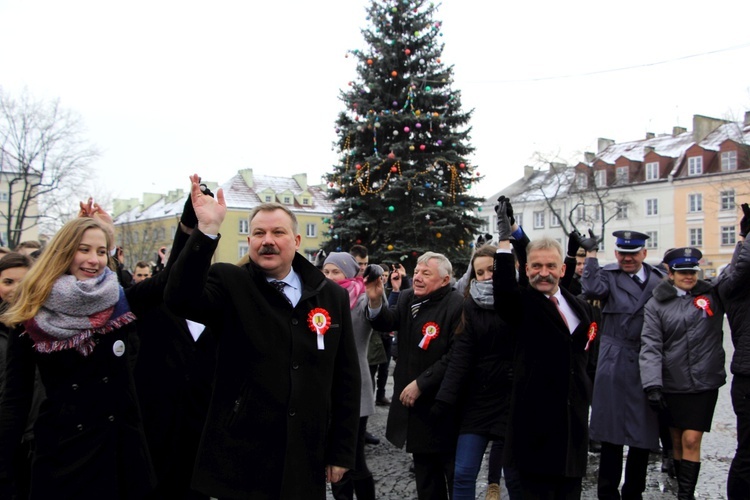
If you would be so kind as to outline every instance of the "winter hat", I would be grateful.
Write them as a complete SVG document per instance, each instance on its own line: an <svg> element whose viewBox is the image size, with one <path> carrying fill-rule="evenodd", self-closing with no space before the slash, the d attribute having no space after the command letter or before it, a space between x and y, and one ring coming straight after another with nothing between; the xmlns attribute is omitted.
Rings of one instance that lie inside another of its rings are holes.
<svg viewBox="0 0 750 500"><path fill-rule="evenodd" d="M325 260L324 265L328 264L332 264L339 268L344 274L347 279L355 278L359 272L359 266L357 262L351 254L344 252L331 252Z"/></svg>

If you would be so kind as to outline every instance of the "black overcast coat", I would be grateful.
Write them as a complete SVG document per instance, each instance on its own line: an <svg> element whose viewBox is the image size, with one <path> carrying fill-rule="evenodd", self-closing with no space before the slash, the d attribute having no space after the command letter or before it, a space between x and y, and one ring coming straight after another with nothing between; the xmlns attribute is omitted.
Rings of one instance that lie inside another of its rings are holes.
<svg viewBox="0 0 750 500"><path fill-rule="evenodd" d="M352 328L348 294L342 287L329 280L299 253L294 256L293 267L303 282L302 296L295 309L267 282L264 274L251 263L240 267L222 262L211 266L211 257L218 242L195 230L176 263L168 283L165 300L176 314L210 326L218 341L217 364L212 398L193 477L193 487L214 497L237 499L325 499L325 466L331 464L353 469L359 420L360 374ZM308 314L314 308L324 308L330 315L331 325L324 336L325 350L318 350L316 334L308 326Z"/></svg>
<svg viewBox="0 0 750 500"><path fill-rule="evenodd" d="M580 324L571 335L555 306L545 295L530 287L519 288L514 276L514 257L508 253L498 253L495 257L495 271L493 275L495 307L503 320L516 329L516 352L513 368L513 390L510 418L505 451L505 458L522 472L537 474L570 477L583 477L586 472L588 445L588 411L591 394L591 382L586 370L588 353L585 349L592 315L590 305L561 288L563 296L580 319Z"/></svg>

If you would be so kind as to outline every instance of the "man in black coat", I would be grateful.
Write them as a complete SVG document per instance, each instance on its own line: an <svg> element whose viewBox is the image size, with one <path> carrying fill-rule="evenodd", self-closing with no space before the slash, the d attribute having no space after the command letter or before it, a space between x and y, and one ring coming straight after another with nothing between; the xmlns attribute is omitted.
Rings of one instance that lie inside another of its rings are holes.
<svg viewBox="0 0 750 500"><path fill-rule="evenodd" d="M411 288L402 292L392 291L389 301L394 294L398 295L395 306L383 307L383 283L380 279L367 282L369 304L368 313L374 330L385 331L398 330L399 355L394 372L394 396L389 411L386 436L391 443L400 448L406 444L406 451L413 454L417 493L420 500L443 500L448 498L452 489L457 429L449 419L431 418L430 411L447 367L447 355L462 313L463 297L449 286L453 267L443 254L427 252L418 259Z"/></svg>
<svg viewBox="0 0 750 500"><path fill-rule="evenodd" d="M582 478L586 472L588 437L588 410L591 392L591 382L586 372L590 338L594 336L596 327L592 322L590 305L559 287L559 281L565 270L562 247L554 240L546 238L528 244L526 271L530 288L520 288L515 278L514 259L510 251L511 227L505 203L502 197L497 208L499 240L493 277L495 307L503 320L516 329L516 350L513 372L513 393L505 456L519 471L525 499L535 498L580 499Z"/></svg>
<svg viewBox="0 0 750 500"><path fill-rule="evenodd" d="M191 176L193 204L199 223L176 262L164 298L175 314L208 325L217 337L218 349L214 388L193 477L193 488L220 499L325 499L327 481L338 482L346 470L353 467L359 421L360 375L352 329L348 293L327 278L297 251L301 239L294 214L286 206L272 202L259 205L250 213L249 262L243 266L220 263L211 265L211 257L217 244L219 228L227 212L222 190L215 199L200 193L197 176Z"/></svg>

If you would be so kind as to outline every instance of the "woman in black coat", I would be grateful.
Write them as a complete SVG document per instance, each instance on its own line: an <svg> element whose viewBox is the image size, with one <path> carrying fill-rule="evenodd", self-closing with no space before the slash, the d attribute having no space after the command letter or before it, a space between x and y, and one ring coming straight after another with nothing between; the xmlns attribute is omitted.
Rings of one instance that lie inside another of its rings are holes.
<svg viewBox="0 0 750 500"><path fill-rule="evenodd" d="M152 487L154 478L142 428L132 375L136 315L161 302L168 272L123 290L114 272L108 266L110 248L114 248L111 218L102 209L90 203L82 206L81 217L64 225L23 280L13 304L3 317L5 323L14 327L9 343L6 385L0 405L0 496L4 495L13 476L12 453L21 440L32 397L35 371L38 367L47 397L42 405L35 427L36 446L32 467L31 499L143 499ZM178 230L174 246L179 249L187 238Z"/></svg>
<svg viewBox="0 0 750 500"><path fill-rule="evenodd" d="M499 448L492 448L501 455L509 413L512 384L512 370L514 343L509 327L502 321L494 309L492 281L495 246L486 245L479 248L472 257L469 284L466 290L462 321L455 335L447 370L436 399L438 407L443 406L443 412L457 412L460 424L457 444L453 496L453 500L476 499L476 480L487 444L491 440L499 443ZM516 483L512 482L506 467L506 481L511 499L519 498L520 491L513 487ZM490 481L488 492L495 490L499 493L499 471L496 482Z"/></svg>

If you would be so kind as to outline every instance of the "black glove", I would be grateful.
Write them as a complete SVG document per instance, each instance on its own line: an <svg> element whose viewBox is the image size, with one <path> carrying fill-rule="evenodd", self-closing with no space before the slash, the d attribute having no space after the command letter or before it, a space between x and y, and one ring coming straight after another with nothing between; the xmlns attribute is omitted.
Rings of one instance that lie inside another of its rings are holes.
<svg viewBox="0 0 750 500"><path fill-rule="evenodd" d="M582 234L574 230L569 233L567 256L573 258L577 255L578 250L581 246L580 241L584 238Z"/></svg>
<svg viewBox="0 0 750 500"><path fill-rule="evenodd" d="M477 238L475 248L479 248L484 245L492 241L492 235L488 233L484 233L486 234L480 234Z"/></svg>
<svg viewBox="0 0 750 500"><path fill-rule="evenodd" d="M506 204L506 213L510 222L511 226L515 224L514 212L509 198L503 195L498 198L498 205L495 206L496 212L500 203L505 202Z"/></svg>
<svg viewBox="0 0 750 500"><path fill-rule="evenodd" d="M667 408L667 404L663 396L661 388L657 387L652 387L645 389L649 405L652 409L658 413L664 412Z"/></svg>
<svg viewBox="0 0 750 500"><path fill-rule="evenodd" d="M598 250L598 240L594 233L592 229L588 229L589 237L584 237L582 234L578 243L580 247L584 248L587 252L594 251Z"/></svg>
<svg viewBox="0 0 750 500"><path fill-rule="evenodd" d="M183 211L180 221L183 225L187 227L192 229L197 226L198 222L193 206L191 197L192 196L188 195ZM202 193L209 196L214 197L214 195L205 184L200 184L200 188Z"/></svg>
<svg viewBox="0 0 750 500"><path fill-rule="evenodd" d="M369 264L365 269L363 273L363 279L365 283L369 283L373 282L378 279L382 276L384 271L380 265L376 264Z"/></svg>
<svg viewBox="0 0 750 500"><path fill-rule="evenodd" d="M750 207L747 203L743 203L741 206L743 212L743 216L740 222L740 234L744 239L750 232Z"/></svg>
<svg viewBox="0 0 750 500"><path fill-rule="evenodd" d="M497 219L498 241L507 241L513 239L511 224L507 212L507 202L503 199L495 208Z"/></svg>

